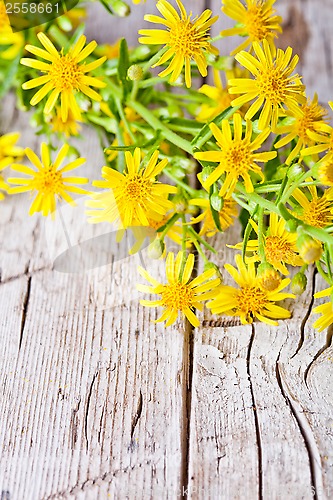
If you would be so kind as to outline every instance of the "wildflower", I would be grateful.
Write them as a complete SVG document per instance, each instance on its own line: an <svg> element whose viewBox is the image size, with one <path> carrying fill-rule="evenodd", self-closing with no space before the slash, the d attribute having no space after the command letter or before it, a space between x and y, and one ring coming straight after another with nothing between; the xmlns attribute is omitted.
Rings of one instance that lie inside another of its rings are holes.
<svg viewBox="0 0 333 500"><path fill-rule="evenodd" d="M252 129L252 123L247 120L245 134L243 138L242 121L240 114L236 113L233 118L234 129L233 134L228 120L222 120L222 131L213 123L209 125L216 139L220 151L210 151L197 153L193 154L196 159L209 162L219 162L219 164L204 182L204 186L207 190L213 184L226 172L226 175L219 194L223 197L230 198L235 187L239 177L243 178L245 186L247 192L254 192L253 184L249 173L253 172L259 175L263 181L264 176L256 162L265 162L276 157L276 152L255 153L270 134L269 128L264 129L251 143Z"/></svg>
<svg viewBox="0 0 333 500"><path fill-rule="evenodd" d="M156 182L156 176L162 172L169 161L165 159L157 163L159 152L155 151L145 168L140 168L141 156L141 148L136 148L133 156L129 151L125 152L127 171L123 174L109 167L103 167L102 172L104 180L92 182L94 186L107 189L106 192L92 194L92 200L86 204L93 209L86 212L90 217L90 222L95 223L106 221L118 223L119 227L125 228L138 225L149 226L149 219L161 222L167 211L173 208L172 202L167 199L169 194L177 192L177 188L166 184Z"/></svg>
<svg viewBox="0 0 333 500"><path fill-rule="evenodd" d="M332 155L330 156L329 156L325 159L320 161L313 167L312 172L315 178L319 180L321 184L325 185L326 186L333 186L333 155Z"/></svg>
<svg viewBox="0 0 333 500"><path fill-rule="evenodd" d="M42 85L42 87L34 96L29 103L34 106L40 102L47 94L51 93L44 107L44 114L50 114L60 95L61 105L61 117L63 121L67 120L69 111L71 111L73 116L76 120L80 120L81 116L80 109L75 98L75 93L79 91L86 95L93 100L100 101L101 97L97 92L90 87L104 88L106 84L100 80L87 74L97 68L107 59L103 57L87 64L79 64L91 54L97 45L95 41L90 42L84 49L86 37L81 35L74 46L65 55L63 48L59 53L54 45L44 33L38 33L37 37L46 50L30 45L25 46L27 51L42 58L49 62L43 62L36 59L25 58L21 59L21 64L40 70L44 75L26 82L22 86L23 89L30 89L38 87Z"/></svg>
<svg viewBox="0 0 333 500"><path fill-rule="evenodd" d="M287 298L296 298L293 294L280 292L290 283L290 279L283 279L278 287L271 291L263 287L257 276L254 263L250 262L247 267L243 261L241 255L236 255L235 258L238 270L230 264L225 264L225 268L239 286L239 288L223 285L218 288L218 294L212 301L208 302L207 307L211 309L213 314L223 314L233 316L239 316L242 324L252 323L255 318L268 324L277 325L276 319L285 319L290 317L290 312L280 306L277 306L274 302L283 300Z"/></svg>
<svg viewBox="0 0 333 500"><path fill-rule="evenodd" d="M199 89L199 92L205 95L211 99L212 103L210 104L206 103L201 105L198 111L196 118L200 122L210 121L212 120L231 105L232 97L228 91L228 86L224 87L219 71L213 69L214 86L205 84Z"/></svg>
<svg viewBox="0 0 333 500"><path fill-rule="evenodd" d="M0 46L4 46L4 50L0 49L0 58L7 60L12 60L16 57L23 47L24 42L24 38L22 33L13 33L6 10L6 6L4 2L0 0Z"/></svg>
<svg viewBox="0 0 333 500"><path fill-rule="evenodd" d="M262 287L268 291L272 291L276 289L280 285L281 281L281 276L274 268L271 264L265 262L260 264L257 270L257 276L259 279Z"/></svg>
<svg viewBox="0 0 333 500"><path fill-rule="evenodd" d="M180 312L183 317L185 315L191 324L196 327L199 326L199 321L194 313L194 309L203 310L202 302L217 295L217 287L220 283L220 278L211 279L216 273L215 269L211 269L198 276L190 281L194 265L194 255L190 254L185 261L183 252L178 253L175 260L173 252L168 254L166 261L166 274L167 284L161 284L147 273L148 272L139 266L139 272L152 286L138 285L137 289L145 293L152 293L161 295L160 299L152 301L148 300L140 300L141 304L148 307L156 307L161 306L164 310L161 316L156 322L161 322L166 321L166 327L175 322Z"/></svg>
<svg viewBox="0 0 333 500"><path fill-rule="evenodd" d="M197 18L191 20L191 14L188 16L184 7L180 0L176 0L181 14L181 17L171 4L165 0L159 0L156 5L157 8L164 18L153 15L146 15L144 19L150 22L164 25L167 29L150 29L140 30L138 33L145 36L139 38L140 43L157 45L164 44L168 49L153 67L161 65L172 59L168 67L158 75L163 78L171 73L170 82L175 83L179 76L185 64L185 82L187 87L191 87L191 60L194 60L202 76L207 76L207 64L205 55L209 53L217 55L219 51L211 45L209 39L209 30L211 26L218 18L218 16L211 18L212 12L207 9Z"/></svg>
<svg viewBox="0 0 333 500"><path fill-rule="evenodd" d="M267 235L263 235L264 241L264 249L266 261L274 267L278 271L285 275L289 274L286 264L294 266L302 266L304 263L299 254L296 246L297 234L286 230L286 224L284 219L278 218L277 214L273 213L270 216L269 227ZM254 253L253 257L248 257L247 261L259 261L258 251L259 245L258 240L249 240L247 243L247 252ZM256 233L258 234L258 227L256 223L251 220L251 224ZM230 246L231 248L242 249L243 243L239 243L234 246Z"/></svg>
<svg viewBox="0 0 333 500"><path fill-rule="evenodd" d="M13 163L17 159L23 156L24 152L23 148L16 146L16 144L20 136L20 134L16 132L10 133L0 136L0 171L1 171Z"/></svg>
<svg viewBox="0 0 333 500"><path fill-rule="evenodd" d="M233 28L224 30L220 34L224 36L231 36L238 35L244 37L248 37L230 54L233 55L253 44L253 42L261 42L266 39L273 51L274 47L274 38L276 38L278 33L282 33L282 29L280 25L282 21L282 17L274 15L276 11L273 7L275 0L246 0L245 6L238 0L223 0L222 12L233 19L237 21L237 25Z"/></svg>
<svg viewBox="0 0 333 500"><path fill-rule="evenodd" d="M304 95L305 86L300 83L300 78L298 74L292 74L298 62L298 57L296 54L291 61L292 50L289 46L286 51L278 49L275 57L267 40L263 40L263 47L257 42L253 42L253 47L257 58L246 52L242 51L235 56L236 60L253 74L254 79L231 79L229 82L231 94L244 94L232 101L233 106L243 105L246 103L255 99L245 115L245 119L251 120L263 105L260 115L258 126L260 130L265 129L270 123L274 131L277 125L279 112L284 106L296 115L300 115L298 104L305 104L306 98Z"/></svg>
<svg viewBox="0 0 333 500"><path fill-rule="evenodd" d="M278 126L277 131L278 134L288 134L275 144L276 149L291 143L292 141L296 140L296 145L289 154L286 160L286 164L289 165L297 156L304 147L314 145L314 142L309 135L309 132L318 131L322 125L326 123L325 117L326 119L327 112L323 107L318 104L318 97L316 93L312 102L309 100L300 107L301 114L294 117L292 111L289 111L285 114L292 120L290 124Z"/></svg>
<svg viewBox="0 0 333 500"><path fill-rule="evenodd" d="M191 224L202 223L199 235L206 235L207 237L211 237L215 235L218 231L215 223L213 217L209 199L205 198L199 198L197 199L191 199L190 204L202 208L202 213L197 216L191 218ZM223 199L223 205L222 209L218 213L219 219L222 230L224 231L233 224L233 217L237 217L237 205L232 198L227 199Z"/></svg>
<svg viewBox="0 0 333 500"><path fill-rule="evenodd" d="M301 234L297 239L296 245L299 251L301 257L305 263L310 264L320 259L323 252L321 242L317 240L306 234Z"/></svg>
<svg viewBox="0 0 333 500"><path fill-rule="evenodd" d="M69 137L78 135L81 128L77 121L75 120L71 110L70 109L66 120L63 122L61 115L61 108L57 106L55 114L52 117L50 121L51 126L53 133L63 133L67 138Z"/></svg>
<svg viewBox="0 0 333 500"><path fill-rule="evenodd" d="M318 144L313 146L307 147L301 151L301 155L305 157L308 156L313 156L322 153L326 153L321 159L321 163L333 161L333 128L328 125L322 125L320 130L326 134L317 133L319 132L309 131L308 134L310 139Z"/></svg>
<svg viewBox="0 0 333 500"><path fill-rule="evenodd" d="M315 298L321 298L329 296L330 297L330 301L326 303L320 305L314 308L313 312L317 314L323 315L315 321L313 325L314 328L318 329L318 331L322 331L333 323L333 305L332 300L333 286L326 289L316 293L314 295Z"/></svg>
<svg viewBox="0 0 333 500"><path fill-rule="evenodd" d="M305 192L298 188L292 192L292 197L300 204L294 211L296 216L307 224L319 228L323 228L333 223L333 189L326 190L322 196L318 196L317 189L315 186L307 186L309 197L306 196ZM308 181L312 180L310 177Z"/></svg>
<svg viewBox="0 0 333 500"><path fill-rule="evenodd" d="M30 148L26 148L24 152L35 168L35 170L29 166L17 164L13 164L11 168L15 171L28 175L30 178L9 178L8 182L17 186L9 188L9 193L13 194L31 191L37 194L30 208L29 215L33 215L36 212L42 212L43 216L47 216L56 210L56 199L63 200L68 203L74 203L73 199L69 193L86 194L89 192L78 186L71 186L71 184L84 184L88 183L88 179L83 177L64 177L63 174L80 166L85 162L85 158L79 158L69 163L62 167L61 166L67 155L70 147L65 143L60 150L54 162L51 161L49 147L44 143L41 144L41 160Z"/></svg>

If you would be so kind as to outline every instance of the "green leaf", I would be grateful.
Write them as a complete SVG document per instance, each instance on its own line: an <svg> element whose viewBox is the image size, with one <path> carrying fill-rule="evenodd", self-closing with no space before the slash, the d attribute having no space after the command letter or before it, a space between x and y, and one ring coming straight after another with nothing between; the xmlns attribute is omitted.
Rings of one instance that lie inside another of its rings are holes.
<svg viewBox="0 0 333 500"><path fill-rule="evenodd" d="M123 87L123 96L125 99L131 88L131 84L127 77L127 73L130 66L128 46L125 38L122 38L120 42L119 54L118 71L118 78Z"/></svg>
<svg viewBox="0 0 333 500"><path fill-rule="evenodd" d="M19 63L21 57L21 53L19 53L14 60L10 62L5 70L2 74L3 78L0 87L0 98L1 98L9 91L12 84L16 75L18 69Z"/></svg>

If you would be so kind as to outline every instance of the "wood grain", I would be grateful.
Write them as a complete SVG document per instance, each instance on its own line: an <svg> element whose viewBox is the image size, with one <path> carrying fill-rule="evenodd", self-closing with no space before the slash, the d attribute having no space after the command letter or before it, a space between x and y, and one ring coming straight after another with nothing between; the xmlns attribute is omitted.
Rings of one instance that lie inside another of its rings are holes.
<svg viewBox="0 0 333 500"><path fill-rule="evenodd" d="M206 311L202 317L203 326L194 332L178 323L171 330L150 321L157 318L156 312L138 307L137 264L143 262L154 276L163 280L163 263L149 261L146 252L120 261L116 249L104 256L108 264L87 271L90 261L85 255L74 264L82 271L78 273L58 272L55 258L68 248L68 237L72 245L95 238L109 230L84 224L81 211L64 210L61 224L27 216L30 199L16 195L1 204L0 235L1 239L0 288L1 368L0 373L1 403L0 440L1 445L0 486L1 500L13 500L162 498L173 499L186 496L193 499L329 499L333 496L332 331L317 333L313 330L311 291L323 288L323 283L310 272L307 290L293 308L293 318L274 328L259 324L244 327L232 318L214 318ZM295 44L301 56L301 70L310 95L317 89L322 103L331 98L332 46L331 32L332 12L330 0L295 0L292 5L286 0L277 0L277 9L286 16L285 33L280 46ZM111 44L124 35L135 45L138 28L143 27L142 13L155 11L155 1L149 0L145 5L133 6L130 18L119 20L105 15L102 6L90 4L92 17L87 30L88 37ZM14 112L14 101L9 97L1 110L1 131L17 130L22 133L21 143L37 149L38 140L29 127L27 116ZM95 178L104 162L96 136L86 129L84 141L76 144L87 159L83 174ZM216 239L219 266L232 261L234 252L224 245L239 241L239 227ZM196 15L210 2L187 0L183 3ZM223 52L227 53L235 41L223 40ZM220 1L213 0L213 10L220 14Z"/></svg>

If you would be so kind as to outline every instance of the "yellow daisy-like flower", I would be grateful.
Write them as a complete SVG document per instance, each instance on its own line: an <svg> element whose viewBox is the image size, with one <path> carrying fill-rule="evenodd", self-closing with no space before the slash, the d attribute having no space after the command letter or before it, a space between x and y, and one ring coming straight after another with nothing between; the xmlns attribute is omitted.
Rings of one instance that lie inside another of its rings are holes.
<svg viewBox="0 0 333 500"><path fill-rule="evenodd" d="M316 93L312 102L309 100L300 107L301 115L293 117L293 113L289 111L286 113L288 117L292 117L292 122L286 125L277 126L277 134L288 134L275 144L276 149L282 147L296 140L296 144L292 151L289 154L286 160L286 164L288 165L298 156L303 147L315 145L313 139L309 136L309 132L313 132L320 131L323 125L326 125L327 121L326 118L327 112L323 107L318 104L318 97Z"/></svg>
<svg viewBox="0 0 333 500"><path fill-rule="evenodd" d="M50 121L51 126L54 133L64 134L67 138L73 136L77 136L79 133L81 128L78 122L74 118L71 110L70 109L66 120L64 122L62 119L61 112L61 108L57 107L56 112L52 117Z"/></svg>
<svg viewBox="0 0 333 500"><path fill-rule="evenodd" d="M252 323L254 319L272 325L278 325L277 319L285 319L291 316L290 312L280 306L273 303L288 298L295 298L294 294L281 292L290 283L290 279L286 279L282 280L278 287L271 291L263 287L257 276L254 263L250 262L247 267L243 261L241 255L236 255L235 258L238 270L230 264L225 264L225 268L239 286L239 288L223 285L218 288L218 295L206 305L215 314L222 314L232 316L238 316L243 324L247 324Z"/></svg>
<svg viewBox="0 0 333 500"><path fill-rule="evenodd" d="M24 149L15 145L20 137L20 133L14 132L12 133L5 134L2 136L0 136L0 171L1 171L10 165L16 160L24 155Z"/></svg>
<svg viewBox="0 0 333 500"><path fill-rule="evenodd" d="M79 158L69 163L62 167L61 166L67 155L70 147L66 144L62 146L54 162L51 161L50 152L48 146L44 143L41 144L41 160L30 148L26 148L24 152L35 168L29 166L18 164L13 164L11 168L15 171L28 175L28 178L9 178L8 182L17 186L9 188L9 193L13 194L27 192L37 193L29 211L29 215L33 215L36 212L42 212L43 217L55 213L56 207L56 200L63 200L68 203L74 203L72 196L68 193L83 194L90 194L81 187L73 186L70 184L85 184L89 182L87 178L81 177L65 177L63 174L80 166L85 162L85 158Z"/></svg>
<svg viewBox="0 0 333 500"><path fill-rule="evenodd" d="M314 295L315 298L331 297L331 300L329 302L319 305L312 311L316 314L321 314L321 317L316 320L313 325L314 328L318 329L320 332L329 327L333 322L333 305L332 301L333 287L330 287L326 289L316 293Z"/></svg>
<svg viewBox="0 0 333 500"><path fill-rule="evenodd" d="M320 128L323 133L319 133L314 131L308 131L308 137L314 142L319 144L312 146L306 148L301 151L301 155L305 157L317 155L321 153L325 153L325 155L321 158L321 162L328 162L333 160L333 129L330 125L323 124Z"/></svg>
<svg viewBox="0 0 333 500"><path fill-rule="evenodd" d="M256 57L244 51L242 51L235 56L236 60L253 74L254 79L231 79L229 82L230 87L229 92L232 94L242 94L231 102L233 106L243 105L255 99L245 115L245 118L251 120L260 109L262 107L260 114L258 126L260 130L265 129L270 123L274 131L277 125L280 110L284 111L284 106L296 116L301 115L298 104L305 104L306 98L304 94L305 86L299 83L300 79L298 74L292 74L298 62L299 56L295 55L292 60L292 50L289 46L286 51L278 49L275 57L267 40L263 40L263 47L257 42L253 42L253 47Z"/></svg>
<svg viewBox="0 0 333 500"><path fill-rule="evenodd" d="M199 160L210 162L219 162L219 164L204 182L204 186L206 190L213 184L226 172L226 175L220 190L220 196L230 198L233 192L239 177L243 178L245 186L247 192L254 192L253 184L250 175L250 171L258 174L263 180L264 176L256 162L266 162L276 157L277 153L275 152L256 153L255 151L260 148L270 133L270 129L266 127L251 143L252 131L252 123L247 120L245 134L243 138L242 118L237 112L233 118L233 134L230 124L228 120L222 120L222 131L213 123L209 125L216 139L220 151L210 151L195 153L194 157Z"/></svg>
<svg viewBox="0 0 333 500"><path fill-rule="evenodd" d="M93 194L87 205L93 209L86 212L90 217L89 222L96 223L105 221L118 223L120 229L138 225L149 226L149 220L162 221L166 213L173 208L172 202L168 200L168 195L177 192L176 187L157 182L156 178L162 171L168 163L167 158L157 163L159 152L155 151L145 168L140 168L141 158L141 148L136 148L133 155L129 151L125 152L127 171L123 174L109 167L103 167L102 174L104 181L94 181L92 185L108 190L105 192Z"/></svg>
<svg viewBox="0 0 333 500"><path fill-rule="evenodd" d="M158 75L163 78L171 73L170 82L176 82L185 64L185 82L187 87L191 87L191 60L195 61L202 76L207 76L207 67L206 54L218 54L218 50L211 45L209 35L209 30L212 25L218 18L218 16L211 18L212 12L207 9L197 18L191 20L191 14L188 16L184 7L180 0L176 0L181 16L177 12L173 6L165 0L159 0L155 5L164 18L154 15L146 15L144 19L150 22L164 25L167 29L154 29L140 30L139 34L144 36L139 38L139 43L158 45L165 44L167 50L153 67L161 65L172 59L168 67Z"/></svg>
<svg viewBox="0 0 333 500"><path fill-rule="evenodd" d="M106 86L104 82L87 74L97 68L106 60L105 56L87 64L79 64L93 52L97 45L95 41L90 42L85 48L86 37L81 35L74 46L65 55L63 49L59 52L44 33L38 33L37 37L46 50L30 45L25 47L28 52L40 57L49 62L43 62L36 59L26 58L21 59L21 64L41 71L44 75L26 82L22 86L23 89L32 89L41 86L43 87L34 95L30 102L33 107L40 102L45 96L51 92L44 107L44 113L49 114L54 107L59 97L61 101L61 117L63 121L67 121L69 110L72 112L73 117L77 120L81 120L81 112L75 98L75 92L81 92L90 98L97 101L101 101L101 96L94 90L90 87L102 88Z"/></svg>
<svg viewBox="0 0 333 500"><path fill-rule="evenodd" d="M333 223L333 189L327 189L322 196L318 196L317 189L315 186L307 186L309 196L307 197L304 191L298 188L292 193L292 197L301 205L294 210L295 216L303 221L307 224L313 226L311 227L324 228ZM307 181L312 181L310 177Z"/></svg>
<svg viewBox="0 0 333 500"><path fill-rule="evenodd" d="M196 217L191 217L191 224L196 224L200 222L202 223L199 235L206 235L207 237L211 237L215 235L218 231L215 223L213 217L209 200L204 198L200 198L196 199L191 199L189 204L200 207L202 209L202 213ZM222 230L224 231L233 224L233 217L237 217L237 204L233 199L229 198L230 199L223 199L223 207L221 211L219 211L219 219Z"/></svg>
<svg viewBox="0 0 333 500"><path fill-rule="evenodd" d="M266 39L274 51L274 40L282 30L281 25L282 17L275 15L276 10L272 7L276 0L245 0L246 4L245 6L238 0L223 0L223 5L221 10L228 16L237 21L237 25L233 28L224 30L220 34L224 36L231 36L238 35L243 37L247 37L231 54L233 55L253 44L253 42L261 42Z"/></svg>
<svg viewBox="0 0 333 500"><path fill-rule="evenodd" d="M195 257L191 253L184 264L184 256L183 252L179 252L175 260L173 253L169 253L166 260L166 272L167 284L161 284L147 273L148 272L139 266L139 272L152 286L141 285L137 285L138 290L147 293L152 293L161 295L160 299L155 301L141 300L141 304L148 307L157 307L161 306L164 310L162 316L155 322L161 322L166 321L166 327L175 322L179 313L186 316L190 323L195 327L199 326L199 320L195 315L193 311L195 309L203 310L203 306L202 302L216 296L217 292L217 288L220 283L220 278L211 279L216 273L215 269L211 269L198 276L190 281L194 265Z"/></svg>
<svg viewBox="0 0 333 500"><path fill-rule="evenodd" d="M322 161L319 161L315 166L312 171L315 178L319 180L323 185L328 186L333 186L333 155L331 155Z"/></svg>
<svg viewBox="0 0 333 500"><path fill-rule="evenodd" d="M211 121L217 116L231 105L232 98L228 91L228 86L224 87L219 70L213 69L214 86L205 84L199 89L199 92L205 95L211 99L212 103L210 104L202 104L198 111L196 118L199 122ZM228 71L230 77L233 72L232 71Z"/></svg>
<svg viewBox="0 0 333 500"><path fill-rule="evenodd" d="M285 228L285 223L284 219L279 218L277 214L273 213L270 215L269 228L267 234L264 238L264 244L265 255L267 262L280 272L285 275L289 274L286 264L294 266L301 266L305 263L298 254L296 243L297 239L297 233L290 233ZM247 246L247 251L252 252L258 252L258 240L249 240ZM251 221L252 226L258 235L258 225L253 221ZM242 244L238 244L233 248L242 249ZM256 254L253 260L259 260L259 256Z"/></svg>
<svg viewBox="0 0 333 500"><path fill-rule="evenodd" d="M24 42L24 37L22 33L13 33L6 10L6 6L4 2L0 0L0 46L5 46L4 50L0 49L0 58L7 60L13 60L18 54L21 50L23 46Z"/></svg>

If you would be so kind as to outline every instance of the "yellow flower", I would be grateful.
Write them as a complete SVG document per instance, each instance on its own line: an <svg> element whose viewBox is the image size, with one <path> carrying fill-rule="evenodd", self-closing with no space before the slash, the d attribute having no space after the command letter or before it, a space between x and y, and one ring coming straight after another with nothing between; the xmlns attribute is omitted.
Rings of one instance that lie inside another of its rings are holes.
<svg viewBox="0 0 333 500"><path fill-rule="evenodd" d="M270 216L269 227L267 235L264 235L264 245L265 255L267 262L280 272L285 275L289 274L286 264L294 266L302 266L304 263L298 253L296 245L297 237L297 233L291 233L285 230L285 221L278 218L277 214L273 213ZM254 256L247 259L249 261L256 261L260 260L258 254L258 240L249 240L247 244L247 252L254 252ZM251 224L256 233L258 234L258 225L252 220ZM242 242L230 248L242 249Z"/></svg>
<svg viewBox="0 0 333 500"><path fill-rule="evenodd" d="M25 148L25 154L36 169L23 165L17 164L13 164L11 168L15 171L28 175L30 178L8 178L9 183L19 185L9 189L9 193L12 194L31 191L37 194L30 208L29 215L40 212L45 216L55 213L56 207L56 199L63 200L68 203L74 203L73 199L69 193L84 194L88 194L88 191L76 186L66 185L69 184L84 184L88 183L88 179L83 177L64 177L63 174L80 166L85 162L85 158L79 158L69 163L62 167L61 166L69 151L69 146L66 144L62 146L54 162L51 161L49 147L44 143L41 144L41 161L38 157L30 148Z"/></svg>
<svg viewBox="0 0 333 500"><path fill-rule="evenodd" d="M64 122L62 119L61 114L61 108L57 107L56 112L52 117L50 121L51 126L54 133L63 133L66 137L77 136L81 128L77 121L74 118L71 110L69 110L67 118Z"/></svg>
<svg viewBox="0 0 333 500"><path fill-rule="evenodd" d="M253 42L261 42L266 39L274 51L274 40L282 30L281 26L282 18L273 14L277 11L272 7L276 0L245 0L246 4L245 6L238 0L223 0L222 12L233 19L237 21L237 25L233 28L221 31L221 35L226 36L231 36L238 35L243 37L247 37L231 54L233 55L253 44Z"/></svg>
<svg viewBox="0 0 333 500"><path fill-rule="evenodd" d="M215 69L213 69L214 86L205 84L199 89L199 92L205 95L211 99L212 103L210 104L206 103L202 105L198 111L196 118L199 122L204 122L213 120L217 116L227 108L231 105L232 98L228 91L228 86L224 87L222 81L219 71ZM229 73L233 73L230 70Z"/></svg>
<svg viewBox="0 0 333 500"><path fill-rule="evenodd" d="M245 134L243 138L242 120L240 115L236 113L233 118L233 134L228 120L222 120L222 131L213 123L209 125L216 139L220 151L210 151L197 153L193 154L196 159L209 162L219 162L219 164L206 180L203 185L207 190L213 184L226 172L226 175L220 190L220 196L230 198L233 192L239 177L243 178L245 186L247 192L254 192L253 184L249 173L254 172L264 179L264 176L256 162L265 162L276 157L277 152L255 153L270 134L270 130L268 127L263 131L251 142L252 132L252 123L247 120Z"/></svg>
<svg viewBox="0 0 333 500"><path fill-rule="evenodd" d="M312 171L315 178L319 180L323 185L328 186L333 186L333 155L331 155L322 161L318 162L315 166Z"/></svg>
<svg viewBox="0 0 333 500"><path fill-rule="evenodd" d="M284 110L283 105L297 116L301 114L297 103L304 104L307 98L303 95L306 86L300 84L300 77L296 74L292 75L298 61L298 56L294 56L291 61L292 50L289 46L286 51L279 49L274 57L267 40L263 40L263 47L257 42L252 43L257 58L243 50L235 56L236 60L253 74L254 79L231 79L229 82L231 94L244 94L232 101L233 106L243 105L248 102L256 99L245 114L245 118L251 120L263 105L260 115L258 126L260 130L264 129L270 124L275 131L278 120L279 110Z"/></svg>
<svg viewBox="0 0 333 500"><path fill-rule="evenodd" d="M156 176L161 173L168 162L166 158L157 164L159 152L155 151L145 168L140 168L141 156L141 150L137 147L133 155L127 151L125 153L127 172L123 174L109 167L103 167L102 174L104 180L92 182L94 186L107 189L107 192L92 194L93 199L86 204L93 209L86 212L90 217L90 222L95 223L106 221L118 223L119 227L125 229L131 226L149 226L149 219L161 222L167 211L173 208L172 202L168 200L168 194L177 192L177 188L166 184L156 182Z"/></svg>
<svg viewBox="0 0 333 500"><path fill-rule="evenodd" d="M324 228L333 223L333 189L326 190L322 196L318 196L317 189L315 186L306 186L309 193L308 198L305 193L305 192L298 188L292 192L292 197L301 205L294 210L294 215L298 218L302 220L307 224L319 228ZM307 181L312 181L310 177Z"/></svg>
<svg viewBox="0 0 333 500"><path fill-rule="evenodd" d="M91 42L84 48L86 37L81 35L74 46L65 55L63 49L59 53L54 45L44 33L38 33L37 37L46 50L30 45L25 46L27 51L44 59L49 62L43 62L36 59L25 58L21 59L21 64L40 70L44 75L26 82L22 85L23 89L30 89L38 87L42 85L42 88L35 94L29 103L33 106L39 103L47 94L51 93L44 107L44 113L49 114L52 110L60 96L61 102L61 117L63 121L67 120L69 109L72 113L73 117L77 120L81 120L81 112L75 98L75 93L79 91L86 95L93 100L100 101L101 97L97 92L89 87L103 88L107 85L104 82L87 74L97 68L106 60L105 56L90 63L79 64L90 55L98 44L94 41Z"/></svg>
<svg viewBox="0 0 333 500"><path fill-rule="evenodd" d="M0 171L12 164L16 160L24 155L24 151L23 148L16 146L16 144L20 136L20 134L16 132L10 133L0 136Z"/></svg>
<svg viewBox="0 0 333 500"><path fill-rule="evenodd" d="M331 299L330 301L314 308L313 312L317 314L323 315L314 322L313 327L321 331L330 326L333 322L333 304ZM321 298L329 296L332 297L333 287L331 287L314 294L314 298Z"/></svg>
<svg viewBox="0 0 333 500"><path fill-rule="evenodd" d="M251 262L246 266L242 259L241 255L236 255L235 259L238 269L229 264L225 264L225 268L239 286L239 288L223 285L218 288L218 294L212 301L207 304L214 314L222 314L240 317L241 323L244 324L252 323L255 318L270 325L278 325L278 322L272 319L285 319L290 317L290 312L280 306L273 303L288 298L296 298L293 294L280 292L290 283L290 279L286 279L282 280L279 286L271 291L267 290L258 279L255 268L255 264Z"/></svg>
<svg viewBox="0 0 333 500"><path fill-rule="evenodd" d="M0 1L0 45L5 46L5 50L0 50L0 58L10 60L14 59L21 50L23 46L24 42L24 37L22 33L13 33L6 10L5 3L1 0Z"/></svg>
<svg viewBox="0 0 333 500"><path fill-rule="evenodd" d="M306 148L301 151L301 156L310 156L316 155L322 153L326 154L321 158L321 162L332 161L333 157L333 129L330 125L323 124L320 128L322 132L328 133L324 134L318 133L314 131L309 131L308 135L311 140L319 144L312 146Z"/></svg>
<svg viewBox="0 0 333 500"><path fill-rule="evenodd" d="M156 5L157 8L164 18L154 15L146 15L145 20L150 22L164 25L167 29L150 29L140 30L138 33L145 36L139 38L139 43L158 45L165 44L167 50L153 67L161 65L172 59L168 67L158 75L161 77L168 76L171 72L170 82L176 82L185 64L185 82L187 87L191 87L191 60L194 60L202 76L207 76L207 67L206 54L218 54L218 50L211 45L209 39L209 30L211 26L218 18L218 16L211 18L212 12L207 9L197 18L191 20L191 14L188 16L184 7L180 0L176 0L181 14L181 17L171 4L165 0L159 0Z"/></svg>
<svg viewBox="0 0 333 500"><path fill-rule="evenodd" d="M141 300L141 304L148 307L156 307L160 306L164 309L163 313L157 322L166 321L166 326L172 325L176 320L180 311L183 317L185 315L191 324L196 327L199 326L199 321L192 310L196 309L203 310L202 302L208 299L215 297L217 292L216 288L220 282L220 278L211 279L216 273L215 269L211 269L198 276L191 281L190 280L194 265L194 255L190 254L184 263L185 258L183 252L179 252L175 260L173 253L169 253L166 260L166 272L167 284L161 284L147 273L148 272L139 266L139 272L152 286L141 285L137 285L137 288L144 293L152 293L161 295L160 299L155 301Z"/></svg>
<svg viewBox="0 0 333 500"><path fill-rule="evenodd" d="M218 231L215 224L212 213L209 200L204 198L200 198L196 199L191 199L189 204L197 206L202 208L202 213L198 216L191 219L191 224L202 223L199 235L206 235L207 237L211 237L215 235ZM223 207L221 211L219 211L219 219L222 230L224 231L233 224L233 217L237 217L237 205L235 201L229 198L230 199L223 199Z"/></svg>
<svg viewBox="0 0 333 500"><path fill-rule="evenodd" d="M326 124L327 111L323 107L318 104L318 97L316 93L312 102L309 100L300 107L301 115L294 117L292 112L289 111L285 114L289 117L292 117L292 122L286 125L278 126L276 132L279 134L288 134L275 144L276 149L282 147L290 143L295 140L297 140L296 145L289 154L286 160L286 164L289 165L297 156L303 147L314 145L314 142L309 135L309 132L314 132L320 130L323 124Z"/></svg>

